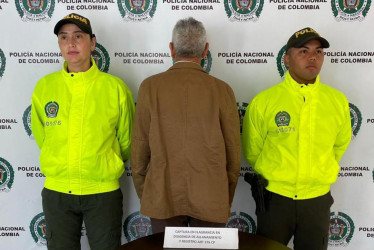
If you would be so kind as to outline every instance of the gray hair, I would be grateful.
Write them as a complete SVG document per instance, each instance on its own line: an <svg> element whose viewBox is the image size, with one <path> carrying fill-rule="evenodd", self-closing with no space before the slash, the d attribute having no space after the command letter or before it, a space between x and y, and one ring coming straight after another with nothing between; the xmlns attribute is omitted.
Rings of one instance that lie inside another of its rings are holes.
<svg viewBox="0 0 374 250"><path fill-rule="evenodd" d="M174 27L172 34L172 41L174 45L175 52L177 57L188 58L200 58L204 51L206 43L206 32L204 27L202 23L198 21L191 17L190 18L182 19L178 21Z"/></svg>

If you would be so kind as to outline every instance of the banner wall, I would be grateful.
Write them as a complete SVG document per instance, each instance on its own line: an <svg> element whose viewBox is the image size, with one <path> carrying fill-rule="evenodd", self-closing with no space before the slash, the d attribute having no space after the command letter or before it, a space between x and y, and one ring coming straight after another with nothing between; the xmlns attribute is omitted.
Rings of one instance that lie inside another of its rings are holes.
<svg viewBox="0 0 374 250"><path fill-rule="evenodd" d="M374 124L374 72L373 68L374 52L374 10L371 6L372 0L59 0L0 0L0 219L0 249L46 249L45 222L41 202L41 192L45 178L39 168L39 152L30 128L30 113L31 95L37 81L45 75L61 69L63 61L53 30L55 24L64 16L72 12L80 14L90 19L98 43L93 56L101 70L120 77L130 88L136 102L139 85L146 77L167 70L172 64L169 48L172 29L177 20L191 16L203 22L207 30L210 50L202 65L206 71L230 84L234 90L238 104L238 111L242 119L248 104L257 93L281 81L287 69L282 58L285 52L285 44L292 33L305 27L312 27L330 42L331 47L325 50L325 61L321 74L321 81L345 93L350 103L353 140L341 162L341 169L337 182L331 187L335 201L331 209L331 219L329 249L372 250L374 245ZM124 195L123 243L152 233L149 218L139 214L139 200L133 187L130 164L126 164L125 172L121 179L121 188ZM232 209L232 216L228 222L227 227L237 227L242 231L254 233L256 229L255 205L250 193L250 186L243 180L244 173L253 171L243 157L240 176ZM89 249L84 224L82 230L82 249Z"/></svg>

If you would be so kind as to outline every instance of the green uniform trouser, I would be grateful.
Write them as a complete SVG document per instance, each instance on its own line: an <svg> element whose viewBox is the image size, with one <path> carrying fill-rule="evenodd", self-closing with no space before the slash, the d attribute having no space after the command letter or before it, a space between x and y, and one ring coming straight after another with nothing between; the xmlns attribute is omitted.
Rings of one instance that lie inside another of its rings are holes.
<svg viewBox="0 0 374 250"><path fill-rule="evenodd" d="M71 195L57 192L44 188L42 192L42 199L43 207L46 223L46 228L47 246L49 250L53 250L57 249L64 250L68 249L71 250L81 249L80 243L82 224L84 220L88 239L91 250L111 250L121 246L122 206L122 193L120 189L111 192L89 195Z"/></svg>
<svg viewBox="0 0 374 250"><path fill-rule="evenodd" d="M265 237L279 242L286 245L294 235L294 250L326 250L328 245L328 235L330 220L330 208L333 203L333 199L330 192L325 195L311 199L301 200L295 200L267 191L265 191L265 197L266 211L260 212L257 213L257 221L258 225L257 234L261 235Z"/></svg>

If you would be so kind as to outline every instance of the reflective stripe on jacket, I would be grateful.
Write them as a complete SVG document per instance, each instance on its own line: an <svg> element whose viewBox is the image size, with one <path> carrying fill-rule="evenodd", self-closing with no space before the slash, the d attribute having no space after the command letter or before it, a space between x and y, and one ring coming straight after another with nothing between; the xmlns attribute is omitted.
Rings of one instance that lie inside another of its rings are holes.
<svg viewBox="0 0 374 250"><path fill-rule="evenodd" d="M293 80L288 71L284 81L258 94L252 101L246 112L243 124L243 149L245 157L258 173L264 176L269 182L267 189L278 194L295 199L307 199L316 197L326 194L330 189L330 185L336 181L339 170L338 163L349 144L351 137L351 126L349 104L345 96L340 92L319 82L319 75L314 84L299 84Z"/></svg>
<svg viewBox="0 0 374 250"><path fill-rule="evenodd" d="M41 150L40 159L41 171L46 176L45 187L58 192L82 195L108 192L119 188L119 179L124 171L123 161L129 158L134 105L131 93L123 81L116 77L99 71L92 59L93 66L87 71L79 73L68 73L66 61L63 70L44 76L37 84L32 95L32 103L31 122L33 134L37 143Z"/></svg>

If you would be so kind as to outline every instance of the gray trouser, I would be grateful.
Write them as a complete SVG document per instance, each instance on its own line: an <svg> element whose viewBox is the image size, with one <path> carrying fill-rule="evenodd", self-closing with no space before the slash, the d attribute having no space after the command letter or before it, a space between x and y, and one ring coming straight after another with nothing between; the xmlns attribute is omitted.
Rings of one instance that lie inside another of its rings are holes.
<svg viewBox="0 0 374 250"><path fill-rule="evenodd" d="M266 211L257 213L257 221L258 225L257 234L261 235L286 245L294 235L294 250L326 250L328 245L328 235L330 220L330 208L333 203L333 199L330 192L325 195L311 199L301 200L295 200L267 191L265 194Z"/></svg>
<svg viewBox="0 0 374 250"><path fill-rule="evenodd" d="M46 223L47 246L49 250L59 249L64 250L68 249L73 250L81 248L80 243L82 223L84 220L88 239L91 250L113 250L121 245L122 207L122 193L120 189L111 192L89 195L73 195L57 192L44 188L42 192L42 199L43 207Z"/></svg>

